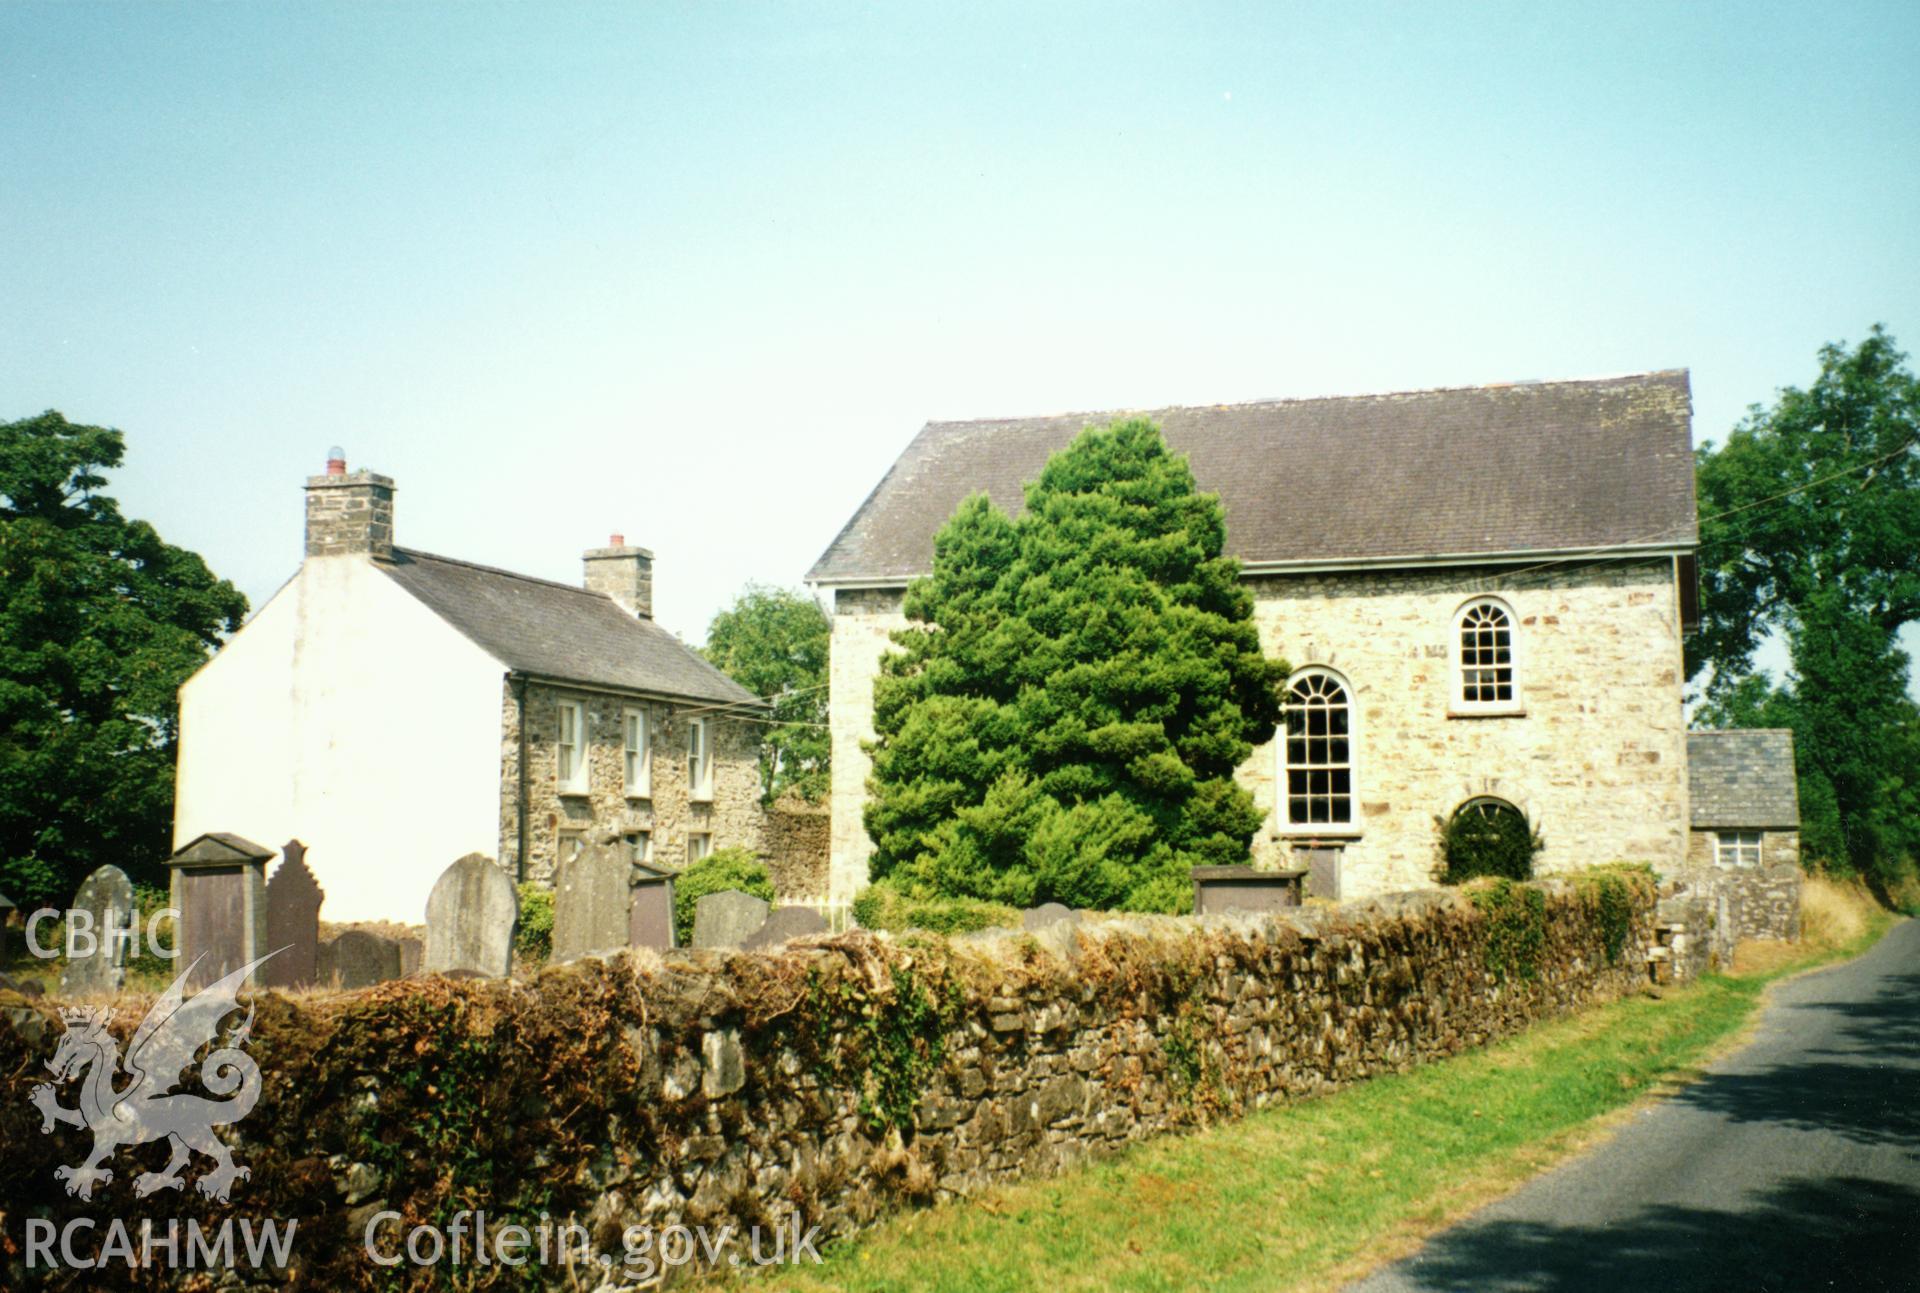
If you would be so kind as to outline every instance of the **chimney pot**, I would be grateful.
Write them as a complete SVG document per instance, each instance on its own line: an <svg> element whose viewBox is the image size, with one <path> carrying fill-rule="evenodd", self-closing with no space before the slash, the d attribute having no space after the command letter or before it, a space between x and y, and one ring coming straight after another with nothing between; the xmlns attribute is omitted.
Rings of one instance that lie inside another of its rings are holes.
<svg viewBox="0 0 1920 1293"><path fill-rule="evenodd" d="M617 548L626 546L624 535L616 532L611 534L609 538L609 547L613 547Z"/></svg>
<svg viewBox="0 0 1920 1293"><path fill-rule="evenodd" d="M343 476L346 472L346 457L344 449L339 446L332 446L328 452L325 474L331 476Z"/></svg>

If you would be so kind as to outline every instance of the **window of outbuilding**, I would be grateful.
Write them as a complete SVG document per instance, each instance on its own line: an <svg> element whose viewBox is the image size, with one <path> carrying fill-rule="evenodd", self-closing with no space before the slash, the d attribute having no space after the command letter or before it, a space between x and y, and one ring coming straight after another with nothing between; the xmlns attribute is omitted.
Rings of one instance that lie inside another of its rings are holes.
<svg viewBox="0 0 1920 1293"><path fill-rule="evenodd" d="M1762 860L1762 845L1763 833L1758 831L1721 831L1716 833L1715 852L1716 864L1723 867L1758 867Z"/></svg>
<svg viewBox="0 0 1920 1293"><path fill-rule="evenodd" d="M1282 821L1293 832L1326 829L1333 833L1348 833L1353 827L1355 751L1350 693L1345 680L1330 670L1315 668L1297 673L1289 685L1282 740L1283 786Z"/></svg>
<svg viewBox="0 0 1920 1293"><path fill-rule="evenodd" d="M1478 598L1465 603L1456 614L1454 689L1450 709L1460 714L1493 714L1522 712L1515 619L1512 609L1497 598Z"/></svg>

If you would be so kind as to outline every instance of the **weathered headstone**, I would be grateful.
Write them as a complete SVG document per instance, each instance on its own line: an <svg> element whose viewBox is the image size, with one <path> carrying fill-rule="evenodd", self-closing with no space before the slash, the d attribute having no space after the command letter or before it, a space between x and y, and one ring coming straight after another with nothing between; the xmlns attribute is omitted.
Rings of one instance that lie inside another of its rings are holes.
<svg viewBox="0 0 1920 1293"><path fill-rule="evenodd" d="M402 966L400 948L396 942L368 931L349 929L319 947L317 958L317 975L321 983L344 990L356 990L401 977Z"/></svg>
<svg viewBox="0 0 1920 1293"><path fill-rule="evenodd" d="M628 946L667 950L674 946L674 873L641 863L633 863L628 912Z"/></svg>
<svg viewBox="0 0 1920 1293"><path fill-rule="evenodd" d="M555 868L554 917L551 958L556 962L569 961L589 954L627 947L629 939L631 874L633 866L630 849L603 842L586 847Z"/></svg>
<svg viewBox="0 0 1920 1293"><path fill-rule="evenodd" d="M702 896L696 904L693 938L695 948L739 948L766 920L771 905L766 901L738 890L726 890Z"/></svg>
<svg viewBox="0 0 1920 1293"><path fill-rule="evenodd" d="M422 938L411 936L403 936L395 940L400 950L402 977L409 977L420 973L424 958L424 944Z"/></svg>
<svg viewBox="0 0 1920 1293"><path fill-rule="evenodd" d="M1077 923L1078 917L1074 910L1058 902L1049 902L1038 907L1027 909L1022 913L1022 929L1029 932L1045 928L1059 922Z"/></svg>
<svg viewBox="0 0 1920 1293"><path fill-rule="evenodd" d="M78 889L67 916L67 960L60 984L62 995L117 991L123 981L125 959L137 934L137 921L132 884L118 867L106 864L88 875Z"/></svg>
<svg viewBox="0 0 1920 1293"><path fill-rule="evenodd" d="M175 933L180 967L189 971L188 987L206 986L271 951L266 945L265 865L273 851L236 835L225 832L202 834L167 860L172 873L171 904L179 914Z"/></svg>
<svg viewBox="0 0 1920 1293"><path fill-rule="evenodd" d="M313 985L318 980L319 912L325 895L304 860L305 846L297 840L291 840L282 848L282 860L266 884L266 946L276 954L260 968L266 986L281 988L301 988Z"/></svg>
<svg viewBox="0 0 1920 1293"><path fill-rule="evenodd" d="M1300 905L1300 885L1307 873L1305 869L1266 871L1243 865L1211 865L1192 867L1195 890L1194 911L1200 915L1220 914L1228 912L1265 912Z"/></svg>
<svg viewBox="0 0 1920 1293"><path fill-rule="evenodd" d="M760 927L741 944L744 949L752 950L778 947L793 938L827 933L830 929L826 920L816 909L804 906L789 906L775 909Z"/></svg>
<svg viewBox="0 0 1920 1293"><path fill-rule="evenodd" d="M436 883L426 904L426 942L422 969L431 974L464 969L491 977L505 977L510 973L513 936L518 914L518 900L513 884L491 858L471 853L449 866Z"/></svg>

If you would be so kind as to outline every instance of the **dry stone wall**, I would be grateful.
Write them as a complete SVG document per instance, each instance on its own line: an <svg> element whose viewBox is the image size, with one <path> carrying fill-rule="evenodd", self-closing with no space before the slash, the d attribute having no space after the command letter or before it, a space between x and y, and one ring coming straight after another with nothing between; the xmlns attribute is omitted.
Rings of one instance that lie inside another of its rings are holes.
<svg viewBox="0 0 1920 1293"><path fill-rule="evenodd" d="M1094 918L959 940L859 933L800 941L779 952L628 953L551 969L531 985L425 978L349 995L260 999L252 1035L265 1086L235 1145L253 1175L229 1206L197 1197L112 1201L123 1219L278 1215L301 1223L289 1287L383 1288L398 1276L366 1262L362 1241L370 1220L389 1210L418 1222L482 1204L494 1225L572 1218L586 1226L596 1251L619 1256L626 1227L819 1225L826 1237L849 1235L896 1208L1060 1168L1150 1136L1435 1060L1516 1032L1539 1019L1628 992L1644 980L1653 886L1621 880L1610 909L1595 884L1543 883L1537 956L1524 971L1495 972L1498 921L1457 891L1403 895L1343 909L1310 908L1260 916ZM86 1212L56 1185L52 1169L81 1148L75 1137L39 1136L37 1112L20 1100L0 1102L0 1195L9 1209L60 1220ZM61 1029L50 1008L14 997L0 1003L0 1072L39 1072ZM94 1272L75 1272L68 1287L96 1287ZM375 1237L391 1253L398 1226Z"/></svg>

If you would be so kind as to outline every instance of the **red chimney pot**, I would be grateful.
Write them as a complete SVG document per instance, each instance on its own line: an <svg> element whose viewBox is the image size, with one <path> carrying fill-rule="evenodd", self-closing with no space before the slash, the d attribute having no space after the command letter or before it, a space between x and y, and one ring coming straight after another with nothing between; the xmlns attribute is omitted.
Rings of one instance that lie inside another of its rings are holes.
<svg viewBox="0 0 1920 1293"><path fill-rule="evenodd" d="M619 533L612 533L609 538L609 546L617 548L625 546L625 538L623 534Z"/></svg>

